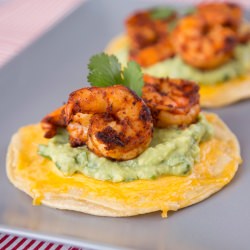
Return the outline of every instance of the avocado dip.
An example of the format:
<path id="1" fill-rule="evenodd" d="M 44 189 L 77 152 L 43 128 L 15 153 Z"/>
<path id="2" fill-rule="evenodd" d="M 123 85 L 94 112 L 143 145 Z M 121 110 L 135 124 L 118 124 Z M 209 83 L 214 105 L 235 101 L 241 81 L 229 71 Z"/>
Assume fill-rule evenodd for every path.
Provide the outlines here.
<path id="1" fill-rule="evenodd" d="M 68 142 L 68 132 L 64 129 L 60 129 L 55 137 L 49 140 L 48 145 L 39 145 L 38 152 L 41 156 L 48 158 L 54 162 L 57 167 L 64 175 L 69 176 L 75 173 L 82 173 L 87 176 L 92 177 L 99 180 L 116 182 L 137 180 L 138 179 L 154 179 L 162 175 L 171 175 L 180 176 L 187 175 L 191 171 L 194 164 L 199 161 L 200 149 L 199 144 L 209 139 L 212 135 L 213 131 L 211 126 L 207 121 L 204 115 L 200 115 L 197 122 L 184 129 L 179 128 L 163 129 L 155 129 L 153 138 L 149 147 L 140 155 L 135 159 L 124 161 L 113 161 L 103 157 L 99 157 L 93 153 L 85 146 L 76 148 L 72 148 Z"/>
<path id="2" fill-rule="evenodd" d="M 165 60 L 143 69 L 143 72 L 155 77 L 163 77 L 180 78 L 194 81 L 200 84 L 205 85 L 213 85 L 219 83 L 223 83 L 231 79 L 242 76 L 250 71 L 250 42 L 246 44 L 241 44 L 237 45 L 234 51 L 234 55 L 230 61 L 217 68 L 209 70 L 201 70 L 193 67 L 184 62 L 179 56 L 177 56 Z M 126 65 L 128 60 L 128 47 L 124 47 L 124 48 L 117 52 L 116 55 L 120 62 L 124 65 Z"/>

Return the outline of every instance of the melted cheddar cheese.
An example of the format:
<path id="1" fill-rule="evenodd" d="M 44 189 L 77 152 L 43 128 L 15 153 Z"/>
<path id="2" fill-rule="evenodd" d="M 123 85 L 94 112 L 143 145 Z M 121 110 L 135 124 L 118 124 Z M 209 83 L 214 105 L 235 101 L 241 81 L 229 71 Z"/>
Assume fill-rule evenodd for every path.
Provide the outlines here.
<path id="1" fill-rule="evenodd" d="M 13 138 L 14 148 L 13 153 L 9 152 L 9 164 L 8 175 L 11 181 L 19 188 L 33 197 L 33 204 L 37 205 L 57 196 L 63 201 L 64 197 L 70 197 L 79 201 L 84 200 L 120 211 L 132 211 L 125 213 L 131 215 L 160 210 L 163 210 L 163 216 L 167 216 L 167 211 L 174 210 L 193 204 L 202 200 L 220 189 L 232 179 L 237 169 L 240 159 L 238 144 L 234 137 L 221 121 L 214 115 L 206 115 L 209 122 L 215 125 L 215 136 L 210 140 L 201 144 L 201 151 L 200 162 L 196 164 L 191 174 L 183 177 L 173 176 L 165 176 L 152 180 L 140 180 L 128 182 L 114 183 L 106 181 L 101 181 L 79 174 L 75 174 L 70 177 L 66 177 L 61 174 L 54 165 L 53 162 L 42 157 L 37 154 L 37 150 L 38 144 L 46 144 L 48 140 L 43 138 L 43 132 L 39 125 L 32 125 L 21 128 L 18 133 L 18 141 Z"/>
<path id="2" fill-rule="evenodd" d="M 218 83 L 214 85 L 200 85 L 201 106 L 205 107 L 218 107 L 222 106 L 238 101 L 242 99 L 245 99 L 250 97 L 250 74 L 247 75 L 243 76 L 242 76 L 224 83 Z"/>

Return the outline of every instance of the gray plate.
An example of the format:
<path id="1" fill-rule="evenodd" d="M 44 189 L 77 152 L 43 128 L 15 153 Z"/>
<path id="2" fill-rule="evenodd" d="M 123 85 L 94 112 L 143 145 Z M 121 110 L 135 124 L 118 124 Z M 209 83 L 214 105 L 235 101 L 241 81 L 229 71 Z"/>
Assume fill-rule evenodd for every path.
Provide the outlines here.
<path id="1" fill-rule="evenodd" d="M 47 239 L 81 246 L 105 249 L 115 248 L 124 249 L 190 249 L 194 250 L 207 249 L 249 249 L 250 215 L 249 211 L 250 203 L 249 195 L 250 185 L 250 156 L 249 152 L 250 144 L 249 124 L 250 120 L 250 101 L 245 101 L 223 109 L 215 110 L 238 136 L 241 145 L 244 162 L 231 184 L 215 195 L 201 203 L 181 210 L 175 213 L 170 213 L 168 219 L 162 219 L 160 213 L 156 213 L 128 218 L 105 218 L 92 216 L 74 212 L 52 209 L 42 206 L 34 207 L 29 197 L 12 186 L 6 178 L 5 169 L 5 161 L 7 146 L 11 136 L 19 127 L 31 123 L 36 123 L 47 113 L 65 101 L 69 92 L 85 85 L 88 59 L 92 54 L 101 51 L 111 38 L 122 31 L 124 18 L 135 8 L 149 6 L 150 2 L 138 1 L 95 0 L 86 3 L 3 68 L 0 73 L 0 123 L 1 129 L 0 152 L 0 230 L 38 238 Z"/>

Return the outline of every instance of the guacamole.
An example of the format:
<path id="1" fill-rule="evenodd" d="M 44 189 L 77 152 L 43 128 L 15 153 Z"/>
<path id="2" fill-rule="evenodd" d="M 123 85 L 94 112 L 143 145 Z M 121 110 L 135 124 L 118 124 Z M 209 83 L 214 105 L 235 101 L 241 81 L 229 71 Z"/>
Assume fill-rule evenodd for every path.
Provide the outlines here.
<path id="1" fill-rule="evenodd" d="M 60 171 L 65 175 L 70 175 L 79 172 L 99 180 L 105 180 L 114 182 L 129 181 L 140 179 L 153 179 L 163 175 L 171 175 L 182 176 L 188 174 L 191 170 L 195 162 L 199 161 L 199 143 L 200 143 L 210 138 L 212 134 L 212 129 L 204 116 L 200 115 L 198 122 L 185 129 L 176 128 L 166 129 L 155 129 L 153 139 L 149 147 L 140 155 L 135 159 L 124 161 L 112 161 L 103 157 L 99 157 L 87 149 L 86 146 L 76 148 L 72 148 L 68 142 L 68 136 L 67 131 L 63 129 L 59 130 L 56 136 L 48 141 L 48 145 L 40 145 L 38 151 L 39 154 L 52 160 Z"/>
<path id="2" fill-rule="evenodd" d="M 194 81 L 200 84 L 207 85 L 212 85 L 217 83 L 221 83 L 234 78 L 241 76 L 250 71 L 250 43 L 243 45 L 239 45 L 235 48 L 234 53 L 233 59 L 221 66 L 217 68 L 210 70 L 200 70 L 191 66 L 186 63 L 178 56 L 162 61 L 156 64 L 149 67 L 143 69 L 143 72 L 156 77 L 164 77 L 181 78 Z M 121 63 L 124 65 L 127 63 L 128 57 L 128 48 L 125 48 L 119 51 L 116 55 Z"/>

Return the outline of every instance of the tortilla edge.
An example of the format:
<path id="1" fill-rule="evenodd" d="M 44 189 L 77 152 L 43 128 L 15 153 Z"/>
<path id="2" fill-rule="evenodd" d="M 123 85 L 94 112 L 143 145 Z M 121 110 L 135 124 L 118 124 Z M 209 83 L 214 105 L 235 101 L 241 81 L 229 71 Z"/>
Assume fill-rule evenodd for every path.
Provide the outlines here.
<path id="1" fill-rule="evenodd" d="M 120 210 L 109 207 L 102 204 L 98 204 L 92 201 L 89 201 L 85 199 L 76 199 L 70 196 L 71 195 L 63 196 L 56 195 L 52 198 L 48 199 L 43 199 L 41 203 L 50 207 L 61 209 L 71 210 L 99 216 L 120 217 L 134 216 L 136 215 L 149 213 L 158 211 L 162 210 L 160 208 L 156 209 L 142 209 Z M 226 183 L 221 186 L 219 185 L 214 185 L 212 189 L 208 188 L 208 192 L 205 192 L 205 196 L 200 197 L 202 198 L 197 197 L 189 201 L 185 201 L 186 205 L 180 207 L 176 209 L 175 207 L 171 207 L 171 203 L 169 206 L 167 211 L 175 211 L 181 208 L 187 207 L 204 200 L 221 189 L 230 182 L 237 171 L 238 167 L 240 163 L 240 148 L 239 143 L 236 137 L 222 120 L 216 115 L 214 115 L 215 119 L 215 123 L 213 125 L 217 127 L 222 127 L 227 135 L 227 141 L 228 139 L 232 140 L 235 151 L 235 156 L 239 157 L 239 161 L 236 167 L 231 179 Z M 21 190 L 34 199 L 35 198 L 25 187 L 25 185 L 20 184 L 15 176 L 14 172 L 18 155 L 18 149 L 20 145 L 20 140 L 18 132 L 13 135 L 8 149 L 6 163 L 7 161 L 7 175 L 11 183 L 17 188 Z M 207 191 L 205 188 L 204 191 Z"/>

